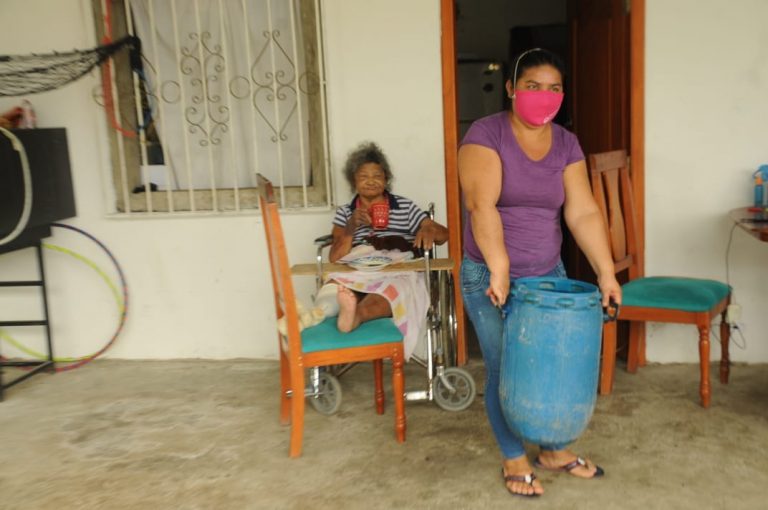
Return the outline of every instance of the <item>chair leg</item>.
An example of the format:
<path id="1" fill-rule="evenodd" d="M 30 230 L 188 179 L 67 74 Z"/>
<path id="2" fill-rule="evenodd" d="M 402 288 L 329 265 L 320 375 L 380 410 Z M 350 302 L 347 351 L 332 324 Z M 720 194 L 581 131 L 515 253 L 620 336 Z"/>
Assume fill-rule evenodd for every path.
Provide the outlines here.
<path id="1" fill-rule="evenodd" d="M 709 338 L 710 334 L 709 325 L 698 325 L 699 333 L 700 373 L 701 371 L 700 389 L 701 403 L 704 408 L 708 408 L 710 404 L 710 400 L 711 392 L 709 376 L 710 346 L 710 342 Z"/>
<path id="2" fill-rule="evenodd" d="M 638 322 L 637 325 L 637 362 L 639 367 L 643 367 L 647 365 L 646 350 L 646 322 Z"/>
<path id="3" fill-rule="evenodd" d="M 373 360 L 374 377 L 375 381 L 375 402 L 377 414 L 384 414 L 384 409 L 385 399 L 383 387 L 383 362 L 381 359 Z"/>
<path id="4" fill-rule="evenodd" d="M 611 393 L 613 384 L 616 358 L 617 325 L 616 321 L 612 321 L 605 324 L 603 332 L 603 351 L 600 378 L 599 393 L 602 395 L 607 395 Z"/>
<path id="5" fill-rule="evenodd" d="M 290 399 L 287 392 L 290 390 L 290 369 L 288 360 L 284 352 L 280 349 L 280 383 L 281 387 L 280 406 L 280 423 L 284 425 L 290 424 Z"/>
<path id="6" fill-rule="evenodd" d="M 730 357 L 729 356 L 730 327 L 726 320 L 726 312 L 723 312 L 721 317 L 720 330 L 721 346 L 720 377 L 720 382 L 723 384 L 727 384 L 729 380 Z"/>
<path id="7" fill-rule="evenodd" d="M 406 429 L 406 424 L 404 400 L 404 384 L 403 361 L 403 350 L 396 350 L 393 355 L 392 360 L 392 383 L 394 396 L 393 397 L 395 409 L 395 431 L 397 441 L 401 443 L 405 441 Z"/>
<path id="8" fill-rule="evenodd" d="M 305 401 L 305 397 L 304 393 L 305 387 L 305 382 L 303 370 L 297 370 L 298 374 L 292 374 L 291 380 L 293 393 L 290 400 L 291 414 L 291 430 L 290 437 L 289 456 L 293 458 L 301 456 L 304 419 Z"/>
<path id="9" fill-rule="evenodd" d="M 641 329 L 642 323 L 637 321 L 631 321 L 629 331 L 629 340 L 627 362 L 627 371 L 631 373 L 636 373 L 639 363 L 641 344 L 640 346 Z"/>

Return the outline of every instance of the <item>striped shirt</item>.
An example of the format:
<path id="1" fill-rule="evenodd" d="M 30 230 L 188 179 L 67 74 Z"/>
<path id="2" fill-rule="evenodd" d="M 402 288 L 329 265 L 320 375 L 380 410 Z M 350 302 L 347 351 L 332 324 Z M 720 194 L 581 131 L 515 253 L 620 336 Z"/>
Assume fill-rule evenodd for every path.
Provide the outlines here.
<path id="1" fill-rule="evenodd" d="M 370 225 L 362 225 L 357 228 L 353 237 L 353 247 L 362 244 L 366 238 L 372 235 L 377 237 L 396 236 L 401 236 L 409 241 L 413 241 L 421 223 L 429 217 L 411 200 L 395 194 L 385 193 L 389 201 L 389 219 L 387 228 L 382 230 L 373 230 Z M 350 203 L 339 206 L 336 211 L 333 221 L 334 225 L 345 228 L 356 207 L 358 196 L 356 195 Z"/>

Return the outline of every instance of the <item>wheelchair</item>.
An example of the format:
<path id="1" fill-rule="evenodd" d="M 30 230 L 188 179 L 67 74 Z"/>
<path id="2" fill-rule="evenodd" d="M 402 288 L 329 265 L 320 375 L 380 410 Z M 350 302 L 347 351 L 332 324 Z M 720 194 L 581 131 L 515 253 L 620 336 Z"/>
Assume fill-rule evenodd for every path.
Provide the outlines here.
<path id="1" fill-rule="evenodd" d="M 425 251 L 423 259 L 425 280 L 429 298 L 427 313 L 426 350 L 423 357 L 413 354 L 410 360 L 426 369 L 426 383 L 422 389 L 404 392 L 406 401 L 430 401 L 447 411 L 460 411 L 469 407 L 476 397 L 476 383 L 469 372 L 457 366 L 457 328 L 454 295 L 454 281 L 452 272 L 432 270 L 432 264 L 436 247 Z M 309 382 L 306 395 L 314 409 L 324 415 L 334 414 L 340 408 L 342 393 L 339 378 L 355 364 L 349 364 L 310 369 Z M 324 285 L 324 249 L 332 245 L 332 235 L 325 235 L 313 240 L 317 249 L 316 260 L 316 291 Z M 434 219 L 434 204 L 430 203 L 428 209 L 429 218 Z"/>

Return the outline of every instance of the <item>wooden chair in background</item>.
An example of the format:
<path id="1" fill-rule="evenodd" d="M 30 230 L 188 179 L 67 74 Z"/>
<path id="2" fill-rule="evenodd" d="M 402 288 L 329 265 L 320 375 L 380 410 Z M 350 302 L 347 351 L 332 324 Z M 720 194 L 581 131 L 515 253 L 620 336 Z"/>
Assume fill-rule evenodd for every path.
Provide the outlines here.
<path id="1" fill-rule="evenodd" d="M 720 380 L 724 385 L 729 380 L 729 327 L 726 320 L 726 310 L 730 302 L 730 289 L 728 285 L 712 280 L 677 277 L 643 277 L 637 262 L 637 234 L 634 204 L 626 151 L 619 150 L 589 155 L 588 159 L 593 193 L 607 223 L 616 272 L 628 271 L 628 282 L 622 286 L 623 298 L 618 320 L 630 321 L 627 370 L 632 373 L 645 364 L 645 340 L 641 339 L 645 321 L 690 324 L 695 325 L 699 330 L 700 394 L 702 407 L 709 407 L 711 394 L 709 369 L 710 353 L 710 325 L 716 315 L 721 314 L 720 335 L 722 354 L 720 364 Z M 600 394 L 608 394 L 612 391 L 616 354 L 616 321 L 605 325 L 603 340 L 603 355 L 600 380 Z"/>
<path id="2" fill-rule="evenodd" d="M 392 381 L 395 411 L 395 434 L 398 442 L 405 442 L 404 379 L 403 369 L 404 357 L 402 335 L 390 318 L 385 318 L 366 322 L 351 332 L 345 334 L 338 331 L 335 316 L 300 332 L 296 301 L 282 228 L 272 185 L 265 177 L 257 175 L 260 205 L 268 247 L 277 318 L 286 317 L 287 335 L 278 334 L 280 358 L 281 394 L 280 419 L 283 424 L 291 424 L 289 455 L 296 458 L 301 454 L 304 418 L 306 381 L 305 370 L 310 368 L 366 361 L 373 361 L 374 369 L 376 409 L 379 415 L 384 413 L 384 397 L 382 377 L 384 359 L 392 359 Z"/>

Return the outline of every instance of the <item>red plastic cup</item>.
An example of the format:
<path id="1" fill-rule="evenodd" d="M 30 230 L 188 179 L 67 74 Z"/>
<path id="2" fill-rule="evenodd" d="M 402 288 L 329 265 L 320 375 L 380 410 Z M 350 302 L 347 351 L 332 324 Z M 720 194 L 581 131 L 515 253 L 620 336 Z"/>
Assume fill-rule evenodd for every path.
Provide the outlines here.
<path id="1" fill-rule="evenodd" d="M 385 202 L 377 203 L 371 205 L 369 209 L 369 213 L 371 217 L 372 228 L 377 230 L 386 229 L 388 225 L 389 215 L 389 204 Z"/>

